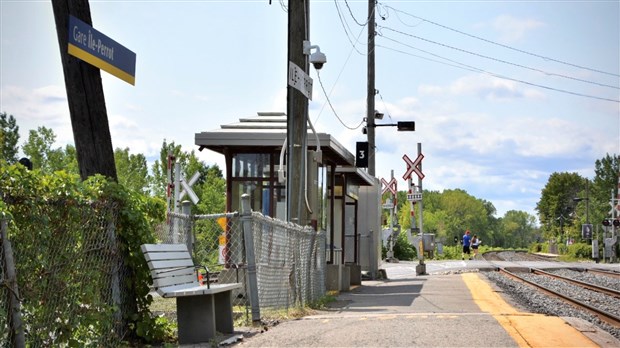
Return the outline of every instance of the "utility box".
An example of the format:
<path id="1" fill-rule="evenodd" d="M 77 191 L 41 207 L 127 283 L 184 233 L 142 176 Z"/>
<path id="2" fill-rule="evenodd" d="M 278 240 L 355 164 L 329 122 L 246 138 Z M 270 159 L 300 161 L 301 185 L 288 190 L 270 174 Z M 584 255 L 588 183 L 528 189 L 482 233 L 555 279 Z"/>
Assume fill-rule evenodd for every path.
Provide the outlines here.
<path id="1" fill-rule="evenodd" d="M 423 240 L 424 247 L 423 247 L 425 252 L 432 251 L 436 250 L 435 249 L 435 234 L 425 234 L 421 235 L 417 235 L 413 236 L 413 246 L 417 249 L 419 245 L 420 240 L 424 239 Z"/>
<path id="2" fill-rule="evenodd" d="M 418 254 L 418 259 L 423 253 L 428 252 L 429 254 L 432 258 L 435 248 L 435 234 L 425 234 L 421 235 L 417 235 L 413 236 L 413 246 L 415 247 Z M 422 240 L 423 242 L 423 251 L 420 251 L 420 246 Z"/>

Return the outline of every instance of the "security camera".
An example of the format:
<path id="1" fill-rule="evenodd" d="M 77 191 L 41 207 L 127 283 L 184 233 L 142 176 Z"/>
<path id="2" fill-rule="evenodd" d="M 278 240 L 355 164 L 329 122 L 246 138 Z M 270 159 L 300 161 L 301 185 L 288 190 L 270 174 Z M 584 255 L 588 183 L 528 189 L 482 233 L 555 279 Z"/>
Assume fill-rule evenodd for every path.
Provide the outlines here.
<path id="1" fill-rule="evenodd" d="M 322 53 L 318 48 L 317 51 L 311 54 L 310 57 L 310 63 L 316 68 L 314 69 L 320 70 L 326 62 L 326 55 Z"/>
<path id="2" fill-rule="evenodd" d="M 321 52 L 318 45 L 311 45 L 309 41 L 305 40 L 303 43 L 303 53 L 306 55 L 310 55 L 309 59 L 310 63 L 314 65 L 315 69 L 320 70 L 326 62 L 326 55 Z M 310 54 L 312 49 L 316 49 L 316 52 Z"/>

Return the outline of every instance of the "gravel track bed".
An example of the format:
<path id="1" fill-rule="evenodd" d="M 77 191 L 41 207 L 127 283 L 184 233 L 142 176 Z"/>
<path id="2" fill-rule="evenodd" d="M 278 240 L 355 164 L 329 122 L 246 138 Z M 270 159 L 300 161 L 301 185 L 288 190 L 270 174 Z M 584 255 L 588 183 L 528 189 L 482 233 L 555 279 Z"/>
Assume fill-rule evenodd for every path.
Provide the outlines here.
<path id="1" fill-rule="evenodd" d="M 570 270 L 568 269 L 561 269 L 557 270 L 550 270 L 546 272 L 551 273 L 565 277 L 581 281 L 586 283 L 600 286 L 620 291 L 620 281 L 618 278 L 586 272 Z"/>
<path id="2" fill-rule="evenodd" d="M 491 260 L 506 261 L 548 261 L 553 262 L 554 260 L 540 256 L 524 252 L 506 251 L 499 251 L 497 252 L 490 252 L 484 255 L 485 259 L 486 259 L 487 254 L 489 258 L 486 260 L 493 261 Z"/>
<path id="3" fill-rule="evenodd" d="M 595 325 L 620 340 L 620 328 L 615 328 L 601 321 L 595 316 L 580 310 L 571 305 L 536 290 L 531 286 L 512 279 L 497 272 L 487 272 L 484 274 L 508 295 L 529 312 L 555 316 L 576 317 L 587 321 Z M 570 285 L 563 281 L 549 281 L 549 278 L 544 280 L 539 278 L 545 277 L 532 274 L 518 274 L 529 279 L 537 278 L 536 282 L 544 282 L 544 286 L 552 290 L 563 293 L 571 290 L 571 297 L 581 299 L 589 299 L 587 302 L 594 306 L 599 307 L 597 302 L 609 303 L 606 310 L 616 315 L 620 315 L 620 301 L 611 297 L 600 298 L 592 291 Z M 577 289 L 566 290 L 568 287 Z"/>

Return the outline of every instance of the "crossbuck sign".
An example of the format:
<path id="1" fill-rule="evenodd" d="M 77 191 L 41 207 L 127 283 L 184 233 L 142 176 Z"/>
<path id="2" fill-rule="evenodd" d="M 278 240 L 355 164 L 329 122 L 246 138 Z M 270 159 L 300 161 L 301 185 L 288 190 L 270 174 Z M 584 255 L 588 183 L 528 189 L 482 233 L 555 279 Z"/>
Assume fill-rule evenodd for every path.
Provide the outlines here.
<path id="1" fill-rule="evenodd" d="M 385 186 L 382 191 L 382 194 L 384 194 L 389 190 L 394 195 L 398 194 L 397 193 L 397 183 L 395 179 L 393 177 L 389 183 L 384 179 L 382 177 L 381 181 L 384 186 L 385 184 Z"/>
<path id="2" fill-rule="evenodd" d="M 421 181 L 425 176 L 422 172 L 418 167 L 424 157 L 424 155 L 420 153 L 416 159 L 414 160 L 416 161 L 411 161 L 409 157 L 406 155 L 402 156 L 407 165 L 407 170 L 403 176 L 403 179 L 406 180 L 410 178 L 412 173 L 415 172 Z"/>

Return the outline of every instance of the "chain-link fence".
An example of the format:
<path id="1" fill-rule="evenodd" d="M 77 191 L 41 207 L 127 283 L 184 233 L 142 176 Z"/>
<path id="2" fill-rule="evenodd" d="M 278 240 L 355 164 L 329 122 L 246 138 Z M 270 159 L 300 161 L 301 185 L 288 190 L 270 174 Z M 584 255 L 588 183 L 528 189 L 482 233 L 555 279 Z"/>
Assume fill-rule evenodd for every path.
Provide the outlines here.
<path id="1" fill-rule="evenodd" d="M 128 302 L 123 295 L 124 269 L 115 232 L 115 226 L 118 210 L 115 203 L 104 201 L 85 203 L 72 200 L 61 200 L 44 204 L 30 204 L 26 202 L 13 202 L 14 208 L 20 212 L 21 226 L 16 221 L 4 220 L 2 224 L 2 251 L 0 257 L 2 282 L 5 286 L 0 290 L 0 338 L 3 346 L 11 346 L 15 339 L 15 334 L 21 332 L 25 337 L 25 345 L 29 347 L 45 347 L 61 345 L 86 346 L 116 346 L 120 344 L 127 329 L 122 317 L 123 307 Z M 22 326 L 16 327 L 15 314 L 19 314 Z M 6 262 L 8 254 L 15 262 Z M 16 281 L 9 279 L 11 274 L 15 275 Z M 8 245 L 13 246 L 7 255 Z"/>
<path id="2" fill-rule="evenodd" d="M 2 220 L 0 255 L 0 347 L 20 346 L 35 347 L 62 346 L 119 346 L 128 332 L 128 326 L 123 317 L 123 313 L 129 313 L 132 300 L 124 290 L 128 276 L 115 232 L 119 211 L 116 203 L 104 200 L 86 202 L 68 199 L 42 202 L 12 201 L 11 206 L 18 220 Z M 259 213 L 249 211 L 244 214 L 234 213 L 203 215 L 170 214 L 168 222 L 156 228 L 155 233 L 161 243 L 185 243 L 191 246 L 196 263 L 207 267 L 211 282 L 228 283 L 243 283 L 243 288 L 233 291 L 233 304 L 236 318 L 244 318 L 255 321 L 255 308 L 259 314 L 259 319 L 267 319 L 267 312 L 260 309 L 285 310 L 305 305 L 317 300 L 325 294 L 325 232 L 318 233 L 309 228 L 269 218 Z M 24 345 L 14 344 L 19 338 L 15 333 L 22 333 Z"/>
<path id="3" fill-rule="evenodd" d="M 170 213 L 168 222 L 157 229 L 157 237 L 163 243 L 186 243 L 193 252 L 195 263 L 208 267 L 211 281 L 222 283 L 243 283 L 243 288 L 233 291 L 233 305 L 237 318 L 245 313 L 246 321 L 255 320 L 249 317 L 249 307 L 274 310 L 288 309 L 305 305 L 317 300 L 325 294 L 325 232 L 318 233 L 309 227 L 303 227 L 264 216 L 255 212 L 244 215 L 251 220 L 247 225 L 253 241 L 253 266 L 247 256 L 245 234 L 242 214 L 235 213 L 204 215 L 194 215 Z M 251 304 L 251 291 L 257 291 L 258 303 Z M 251 276 L 255 276 L 257 289 L 251 289 Z M 250 268 L 257 271 L 253 274 L 249 273 Z"/>
<path id="4" fill-rule="evenodd" d="M 264 216 L 254 211 L 252 215 L 252 232 L 254 236 L 254 245 L 258 283 L 259 303 L 261 308 L 282 309 L 302 306 L 317 300 L 325 294 L 325 232 L 315 232 L 311 227 L 303 227 Z"/>

